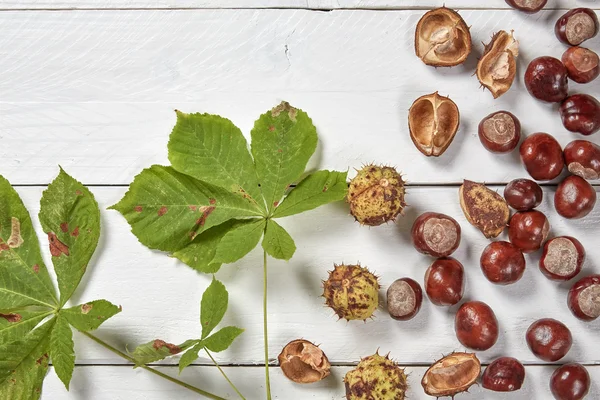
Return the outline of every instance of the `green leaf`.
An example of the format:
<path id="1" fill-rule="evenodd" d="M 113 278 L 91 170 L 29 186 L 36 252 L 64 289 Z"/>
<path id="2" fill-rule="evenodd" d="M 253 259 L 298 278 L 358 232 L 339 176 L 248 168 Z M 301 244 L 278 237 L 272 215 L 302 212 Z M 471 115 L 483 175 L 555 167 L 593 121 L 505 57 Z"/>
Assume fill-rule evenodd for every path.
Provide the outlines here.
<path id="1" fill-rule="evenodd" d="M 75 361 L 74 344 L 72 336 L 72 330 L 67 320 L 61 314 L 56 318 L 56 322 L 50 336 L 50 341 L 49 352 L 54 369 L 57 375 L 64 384 L 67 390 L 69 389 L 69 384 L 73 373 Z"/>
<path id="2" fill-rule="evenodd" d="M 19 196 L 7 180 L 0 176 L 0 310 L 8 310 L 24 306 L 35 305 L 47 306 L 52 308 L 58 303 L 53 285 L 47 269 L 42 260 L 38 241 L 28 212 Z"/>
<path id="3" fill-rule="evenodd" d="M 60 314 L 76 329 L 82 331 L 89 331 L 97 329 L 104 321 L 120 312 L 121 308 L 114 305 L 106 300 L 97 300 L 86 303 L 70 308 L 61 310 Z"/>
<path id="4" fill-rule="evenodd" d="M 202 328 L 202 339 L 208 336 L 219 323 L 222 319 L 228 307 L 228 293 L 224 285 L 213 277 L 212 282 L 203 294 L 201 301 L 200 312 L 200 320 Z"/>
<path id="5" fill-rule="evenodd" d="M 262 246 L 265 251 L 274 258 L 286 260 L 291 259 L 296 249 L 295 243 L 287 231 L 273 220 L 268 220 L 266 232 L 262 242 Z"/>
<path id="6" fill-rule="evenodd" d="M 100 215 L 98 205 L 91 192 L 79 182 L 71 177 L 61 168 L 58 176 L 43 193 L 39 218 L 50 243 L 50 249 L 60 291 L 60 305 L 64 305 L 71 296 L 77 287 L 86 270 L 88 263 L 96 248 L 100 233 Z"/>
<path id="7" fill-rule="evenodd" d="M 265 219 L 252 219 L 239 224 L 228 231 L 217 245 L 216 253 L 212 262 L 223 263 L 232 263 L 242 258 L 257 246 L 263 234 L 265 226 Z"/>
<path id="8" fill-rule="evenodd" d="M 161 360 L 184 351 L 198 342 L 198 340 L 188 340 L 179 345 L 172 344 L 159 339 L 157 339 L 138 346 L 131 355 L 136 363 L 136 367 Z"/>
<path id="9" fill-rule="evenodd" d="M 181 373 L 185 368 L 191 364 L 198 358 L 198 352 L 204 348 L 204 344 L 201 341 L 184 353 L 181 357 L 179 363 L 179 373 Z"/>
<path id="10" fill-rule="evenodd" d="M 22 339 L 46 317 L 52 313 L 52 311 L 44 311 L 40 310 L 36 311 L 26 310 L 16 310 L 12 312 L 0 313 L 0 345 Z"/>
<path id="11" fill-rule="evenodd" d="M 48 334 L 49 329 L 53 326 L 55 321 L 51 320 L 30 333 L 31 337 L 30 346 L 27 350 L 27 353 L 18 365 L 12 369 L 10 374 L 7 379 L 0 383 L 0 399 L 21 400 L 36 400 L 40 398 L 43 381 L 48 369 L 48 357 L 50 337 Z"/>
<path id="12" fill-rule="evenodd" d="M 221 329 L 215 333 L 203 340 L 202 342 L 206 348 L 212 351 L 216 352 L 220 352 L 225 350 L 232 344 L 236 337 L 240 335 L 244 330 L 240 328 L 233 326 L 228 326 Z"/>
<path id="13" fill-rule="evenodd" d="M 252 142 L 251 148 L 261 189 L 269 211 L 276 207 L 288 187 L 299 179 L 304 171 L 308 161 L 316 149 L 317 139 L 316 129 L 311 120 L 305 112 L 291 106 L 286 101 L 264 114 L 256 121 L 251 133 Z"/>
<path id="14" fill-rule="evenodd" d="M 120 211 L 132 227 L 132 231 L 140 241 L 149 248 L 167 251 L 176 251 L 188 245 L 199 234 L 212 227 L 234 218 L 242 218 L 261 215 L 262 211 L 255 203 L 241 195 L 234 194 L 224 189 L 195 179 L 180 173 L 169 167 L 154 165 L 136 176 L 128 191 L 120 202 L 110 208 Z"/>
<path id="15" fill-rule="evenodd" d="M 173 167 L 178 171 L 208 183 L 225 188 L 234 193 L 246 193 L 264 209 L 264 202 L 259 186 L 254 164 L 249 152 L 247 143 L 241 131 L 228 119 L 215 115 L 195 113 L 188 114 L 177 111 L 177 122 L 170 136 L 168 147 L 169 159 Z"/>
<path id="16" fill-rule="evenodd" d="M 273 217 L 278 218 L 300 213 L 319 207 L 328 203 L 342 200 L 346 197 L 348 186 L 346 181 L 347 173 L 343 172 L 322 170 L 314 173 L 303 179 L 285 198 L 282 203 L 278 206 L 274 212 Z"/>

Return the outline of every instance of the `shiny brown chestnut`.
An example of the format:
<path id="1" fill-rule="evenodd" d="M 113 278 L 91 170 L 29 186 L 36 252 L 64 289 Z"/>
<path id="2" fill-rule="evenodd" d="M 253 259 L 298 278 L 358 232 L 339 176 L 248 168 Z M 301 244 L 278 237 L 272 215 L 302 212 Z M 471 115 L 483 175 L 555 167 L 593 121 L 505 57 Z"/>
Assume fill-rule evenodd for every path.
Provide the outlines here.
<path id="1" fill-rule="evenodd" d="M 572 46 L 576 46 L 587 40 L 596 36 L 599 28 L 599 22 L 595 12 L 588 8 L 576 8 L 569 11 L 559 18 L 555 25 L 555 33 L 558 39 L 565 44 Z"/>
<path id="2" fill-rule="evenodd" d="M 519 248 L 509 242 L 503 241 L 497 241 L 489 244 L 484 250 L 481 256 L 480 261 L 481 268 L 486 278 L 491 282 L 496 284 L 505 285 L 514 283 L 521 279 L 524 273 L 526 266 L 526 262 L 523 254 Z"/>
<path id="3" fill-rule="evenodd" d="M 564 157 L 567 168 L 572 174 L 577 175 L 588 180 L 593 180 L 600 179 L 600 146 L 585 140 L 576 140 L 569 143 L 564 150 Z"/>
<path id="4" fill-rule="evenodd" d="M 520 11 L 527 13 L 535 13 L 541 10 L 546 4 L 548 0 L 506 0 L 506 3 L 512 7 Z"/>
<path id="5" fill-rule="evenodd" d="M 577 47 L 571 47 L 564 52 L 561 59 L 567 70 L 568 76 L 570 79 L 578 83 L 584 84 L 592 81 L 597 78 L 600 73 L 600 59 L 594 51 L 583 47 L 575 46 Z"/>
<path id="6" fill-rule="evenodd" d="M 575 94 L 567 98 L 561 105 L 559 110 L 564 127 L 569 131 L 579 133 L 588 136 L 597 132 L 600 128 L 600 103 L 592 96 L 585 94 Z"/>
<path id="7" fill-rule="evenodd" d="M 497 342 L 498 336 L 498 322 L 492 309 L 485 303 L 478 301 L 471 301 L 463 304 L 459 309 L 455 317 L 455 329 L 458 340 L 465 346 L 475 350 L 483 351 L 489 349 Z"/>
<path id="8" fill-rule="evenodd" d="M 451 306 L 457 304 L 462 298 L 464 291 L 464 269 L 461 263 L 451 257 L 436 259 L 427 270 L 425 276 L 425 289 L 428 296 L 432 303 L 439 306 Z"/>
<path id="9" fill-rule="evenodd" d="M 589 214 L 593 209 L 595 205 L 597 196 L 594 187 L 584 179 L 576 175 L 572 175 L 565 178 L 558 186 L 554 198 L 554 204 L 557 212 L 562 216 L 569 219 L 577 219 L 582 218 Z"/>
<path id="10" fill-rule="evenodd" d="M 520 157 L 528 173 L 536 180 L 551 180 L 560 175 L 564 167 L 564 161 L 562 149 L 560 145 L 554 137 L 546 133 L 534 133 L 526 138 L 520 146 Z"/>
<path id="11" fill-rule="evenodd" d="M 558 361 L 566 355 L 572 346 L 572 336 L 570 331 L 562 322 L 549 318 L 541 319 L 533 323 L 526 332 L 526 339 L 528 346 L 534 355 L 545 361 L 552 362 Z"/>
<path id="12" fill-rule="evenodd" d="M 526 375 L 524 366 L 516 359 L 511 357 L 501 357 L 490 363 L 484 372 L 482 378 L 482 386 L 486 389 L 498 392 L 510 392 L 520 390 L 523 384 Z"/>
<path id="13" fill-rule="evenodd" d="M 520 141 L 521 133 L 521 124 L 517 117 L 507 111 L 498 111 L 489 115 L 482 119 L 478 127 L 478 133 L 480 141 L 487 150 L 494 153 L 506 153 L 515 149 Z"/>
<path id="14" fill-rule="evenodd" d="M 540 186 L 535 181 L 528 179 L 515 179 L 508 183 L 504 190 L 504 197 L 509 205 L 514 209 L 518 211 L 528 211 L 540 205 L 543 199 L 543 192 Z"/>
<path id="15" fill-rule="evenodd" d="M 591 383 L 589 373 L 585 367 L 576 363 L 569 363 L 557 368 L 552 375 L 550 381 L 550 386 L 551 392 L 556 400 L 581 400 L 585 398 L 589 391 Z"/>
<path id="16" fill-rule="evenodd" d="M 586 254 L 583 245 L 575 238 L 568 236 L 556 237 L 547 241 L 544 246 L 542 255 L 539 262 L 539 267 L 542 273 L 549 279 L 559 281 L 567 281 L 573 278 L 581 272 Z"/>
<path id="17" fill-rule="evenodd" d="M 531 95 L 539 100 L 547 102 L 561 102 L 568 96 L 568 79 L 567 70 L 560 60 L 553 57 L 543 56 L 535 59 L 531 61 L 526 70 L 524 79 L 526 88 Z"/>
<path id="18" fill-rule="evenodd" d="M 449 216 L 444 214 L 431 212 L 426 212 L 419 216 L 413 224 L 411 232 L 412 241 L 414 246 L 419 252 L 436 257 L 445 257 L 450 255 L 459 247 L 461 239 L 461 230 L 460 226 L 456 220 Z"/>
<path id="19" fill-rule="evenodd" d="M 568 296 L 568 305 L 573 314 L 578 318 L 585 321 L 591 321 L 600 317 L 600 275 L 592 275 L 583 278 L 576 282 L 570 290 Z"/>
<path id="20" fill-rule="evenodd" d="M 421 307 L 423 296 L 421 287 L 417 282 L 409 278 L 402 278 L 393 282 L 389 287 L 387 291 L 387 308 L 390 315 L 394 319 L 404 321 L 411 319 L 418 313 Z"/>
<path id="21" fill-rule="evenodd" d="M 546 239 L 550 229 L 549 221 L 544 214 L 536 210 L 518 212 L 513 215 L 509 222 L 509 229 L 508 233 L 510 242 L 517 247 L 524 253 L 530 253 L 539 250 Z"/>

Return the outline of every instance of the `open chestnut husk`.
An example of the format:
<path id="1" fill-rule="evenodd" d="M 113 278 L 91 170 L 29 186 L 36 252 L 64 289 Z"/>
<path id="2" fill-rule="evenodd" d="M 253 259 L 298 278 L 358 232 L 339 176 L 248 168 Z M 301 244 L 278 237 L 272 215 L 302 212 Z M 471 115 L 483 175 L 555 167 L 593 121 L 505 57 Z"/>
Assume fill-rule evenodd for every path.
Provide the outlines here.
<path id="1" fill-rule="evenodd" d="M 421 382 L 423 388 L 426 394 L 436 397 L 453 397 L 458 394 L 467 391 L 477 380 L 481 372 L 481 363 L 474 353 L 456 352 L 444 357 L 433 364 L 425 373 Z"/>
<path id="2" fill-rule="evenodd" d="M 583 245 L 575 238 L 568 236 L 562 236 L 550 239 L 544 245 L 543 252 L 539 262 L 539 267 L 542 273 L 549 279 L 559 281 L 567 281 L 573 278 L 581 272 L 586 254 Z"/>
<path id="3" fill-rule="evenodd" d="M 562 322 L 549 318 L 541 319 L 533 323 L 528 329 L 526 333 L 526 340 L 529 347 L 533 354 L 544 361 L 553 362 L 560 360 L 568 353 L 572 345 L 572 336 L 570 331 Z"/>
<path id="4" fill-rule="evenodd" d="M 560 60 L 553 57 L 543 56 L 535 59 L 531 61 L 526 70 L 524 78 L 526 88 L 531 95 L 539 100 L 547 102 L 561 102 L 568 96 L 568 75 L 567 70 Z"/>
<path id="5" fill-rule="evenodd" d="M 466 60 L 472 49 L 472 43 L 469 29 L 465 22 L 457 12 L 447 8 L 442 7 L 427 12 L 419 21 L 416 28 L 415 37 L 415 50 L 416 54 L 425 64 L 438 67 L 448 67 L 461 64 Z"/>
<path id="6" fill-rule="evenodd" d="M 459 247 L 461 239 L 461 228 L 457 221 L 453 218 L 444 214 L 431 212 L 426 212 L 419 216 L 415 221 L 412 227 L 411 236 L 414 247 L 421 253 L 437 257 L 445 257 L 450 255 Z"/>
<path id="7" fill-rule="evenodd" d="M 490 90 L 494 98 L 498 98 L 509 90 L 513 82 L 516 75 L 516 61 L 519 51 L 519 42 L 515 39 L 511 30 L 511 33 L 501 30 L 492 36 L 491 42 L 485 45 L 484 52 L 477 65 L 476 72 L 478 79 L 482 86 Z"/>
<path id="8" fill-rule="evenodd" d="M 511 357 L 501 357 L 492 362 L 485 370 L 482 377 L 482 386 L 486 389 L 498 392 L 510 392 L 520 390 L 523 384 L 526 375 L 524 366 L 516 359 Z"/>
<path id="9" fill-rule="evenodd" d="M 526 138 L 522 143 L 520 147 L 520 157 L 528 173 L 536 180 L 551 180 L 559 176 L 564 167 L 564 160 L 562 148 L 556 139 L 547 133 L 534 133 Z"/>
<path id="10" fill-rule="evenodd" d="M 600 275 L 592 275 L 583 278 L 576 282 L 570 290 L 568 296 L 568 305 L 572 313 L 578 318 L 584 321 L 591 321 L 600 317 Z"/>
<path id="11" fill-rule="evenodd" d="M 508 153 L 516 148 L 521 138 L 521 124 L 517 117 L 507 111 L 498 111 L 488 115 L 482 119 L 478 127 L 478 135 L 481 142 L 488 151 L 495 153 Z"/>
<path id="12" fill-rule="evenodd" d="M 459 309 L 455 317 L 455 329 L 457 337 L 461 344 L 472 349 L 482 351 L 490 349 L 496 342 L 498 338 L 498 322 L 492 309 L 485 303 L 478 301 L 470 301 L 463 304 Z"/>
<path id="13" fill-rule="evenodd" d="M 450 98 L 441 96 L 436 92 L 431 94 L 425 95 L 420 97 L 414 102 L 409 110 L 409 129 L 411 138 L 417 149 L 427 156 L 439 156 L 443 154 L 452 142 L 460 125 L 460 114 L 457 106 Z"/>
<path id="14" fill-rule="evenodd" d="M 592 81 L 597 78 L 600 73 L 600 59 L 594 51 L 583 47 L 575 46 L 577 47 L 571 47 L 564 52 L 562 57 L 562 61 L 566 68 L 570 79 L 578 83 L 584 84 Z"/>
<path id="15" fill-rule="evenodd" d="M 451 257 L 436 259 L 428 268 L 425 275 L 425 290 L 431 302 L 436 305 L 441 306 L 451 306 L 457 304 L 462 299 L 464 292 L 464 269 L 461 263 Z"/>
<path id="16" fill-rule="evenodd" d="M 587 40 L 596 36 L 599 28 L 599 22 L 595 12 L 588 8 L 576 8 L 569 11 L 559 18 L 555 25 L 555 33 L 558 39 L 565 44 L 572 46 L 576 46 Z"/>
<path id="17" fill-rule="evenodd" d="M 572 219 L 577 219 L 582 218 L 589 214 L 593 209 L 595 205 L 597 196 L 594 187 L 584 179 L 579 176 L 573 175 L 566 177 L 558 186 L 554 198 L 554 203 L 556 211 L 565 218 Z"/>
<path id="18" fill-rule="evenodd" d="M 509 206 L 518 211 L 528 211 L 540 205 L 543 198 L 543 192 L 540 186 L 535 181 L 528 179 L 515 179 L 508 183 L 504 190 L 504 196 Z"/>
<path id="19" fill-rule="evenodd" d="M 569 131 L 579 133 L 587 136 L 596 133 L 600 128 L 600 103 L 592 96 L 585 94 L 577 94 L 567 97 L 561 105 L 559 110 L 564 127 Z"/>
<path id="20" fill-rule="evenodd" d="M 550 384 L 551 393 L 556 400 L 581 400 L 585 398 L 589 391 L 591 383 L 589 373 L 585 367 L 576 363 L 570 363 L 561 366 L 555 370 L 551 377 Z"/>
<path id="21" fill-rule="evenodd" d="M 548 235 L 550 228 L 548 220 L 544 214 L 536 210 L 530 210 L 532 211 L 517 212 L 510 218 L 508 234 L 510 242 L 521 250 L 522 252 L 527 253 L 535 252 L 541 248 Z"/>
<path id="22" fill-rule="evenodd" d="M 535 13 L 541 10 L 546 4 L 548 0 L 506 0 L 506 3 L 512 7 L 520 11 L 528 13 Z"/>
<path id="23" fill-rule="evenodd" d="M 569 143 L 564 150 L 564 157 L 567 168 L 572 174 L 577 175 L 588 180 L 593 180 L 600 179 L 600 146 L 585 140 L 576 140 Z"/>
<path id="24" fill-rule="evenodd" d="M 459 195 L 460 205 L 468 221 L 482 232 L 486 238 L 493 238 L 499 236 L 505 228 L 510 216 L 510 211 L 504 198 L 494 191 L 481 184 L 469 180 L 465 180 L 459 189 Z"/>
<path id="25" fill-rule="evenodd" d="M 278 358 L 280 365 L 282 371 L 287 378 L 297 383 L 313 383 L 321 380 L 330 375 L 330 363 L 327 357 L 319 347 L 306 340 L 298 339 L 290 342 L 284 347 Z"/>
<path id="26" fill-rule="evenodd" d="M 505 285 L 514 283 L 521 279 L 525 271 L 526 263 L 524 256 L 520 249 L 511 243 L 504 241 L 497 241 L 489 244 L 482 253 L 480 260 L 481 269 L 485 276 L 490 282 L 501 285 Z"/>
<path id="27" fill-rule="evenodd" d="M 388 287 L 387 294 L 387 308 L 390 315 L 393 319 L 404 321 L 411 319 L 419 312 L 422 303 L 423 295 L 420 285 L 415 281 L 409 278 L 403 278 L 395 281 Z"/>

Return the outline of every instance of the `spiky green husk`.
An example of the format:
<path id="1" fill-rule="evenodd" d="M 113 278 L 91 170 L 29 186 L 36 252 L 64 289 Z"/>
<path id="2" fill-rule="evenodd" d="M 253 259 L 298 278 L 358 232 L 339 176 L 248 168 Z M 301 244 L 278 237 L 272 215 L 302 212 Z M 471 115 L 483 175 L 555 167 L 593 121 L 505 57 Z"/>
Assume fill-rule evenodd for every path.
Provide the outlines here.
<path id="1" fill-rule="evenodd" d="M 406 376 L 404 370 L 386 356 L 382 356 L 377 353 L 362 359 L 355 369 L 348 372 L 344 379 L 347 400 L 404 400 L 406 391 L 408 387 Z"/>
<path id="2" fill-rule="evenodd" d="M 373 313 L 378 306 L 378 293 L 379 285 L 376 276 L 367 269 L 357 265 L 346 265 L 343 264 L 335 266 L 333 271 L 330 272 L 328 280 L 324 282 L 324 293 L 323 295 L 326 299 L 326 304 L 333 309 L 338 316 L 347 320 L 365 320 L 371 317 Z"/>

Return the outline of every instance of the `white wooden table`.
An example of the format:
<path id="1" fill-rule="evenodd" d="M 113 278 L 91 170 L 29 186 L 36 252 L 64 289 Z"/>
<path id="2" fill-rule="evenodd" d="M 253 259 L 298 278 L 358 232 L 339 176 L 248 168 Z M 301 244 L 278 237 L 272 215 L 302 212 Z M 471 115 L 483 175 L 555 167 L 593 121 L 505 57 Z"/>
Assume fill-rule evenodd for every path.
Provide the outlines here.
<path id="1" fill-rule="evenodd" d="M 548 131 L 564 145 L 576 137 L 563 128 L 555 108 L 533 100 L 524 89 L 522 74 L 529 60 L 542 55 L 560 56 L 565 49 L 553 35 L 553 23 L 567 8 L 578 6 L 599 7 L 596 1 L 549 0 L 547 10 L 531 16 L 509 9 L 503 0 L 260 0 L 0 0 L 0 172 L 16 186 L 33 216 L 38 214 L 41 192 L 58 172 L 58 164 L 91 188 L 103 210 L 121 198 L 135 174 L 152 163 L 167 164 L 166 142 L 175 120 L 174 109 L 215 113 L 228 117 L 247 134 L 258 115 L 285 99 L 308 112 L 319 130 L 320 144 L 310 165 L 345 171 L 372 161 L 396 165 L 411 183 L 407 199 L 411 207 L 399 223 L 371 229 L 355 224 L 342 203 L 281 221 L 295 239 L 299 250 L 289 263 L 270 261 L 269 313 L 270 351 L 274 359 L 285 343 L 300 336 L 320 344 L 334 365 L 331 378 L 312 386 L 299 386 L 287 380 L 276 366 L 272 368 L 273 396 L 280 400 L 341 399 L 344 394 L 342 375 L 363 356 L 387 351 L 410 372 L 410 399 L 427 399 L 419 384 L 426 366 L 442 354 L 462 349 L 453 332 L 453 315 L 456 309 L 435 307 L 426 300 L 418 317 L 409 322 L 392 321 L 381 308 L 373 321 L 348 323 L 337 320 L 321 299 L 321 282 L 335 263 L 360 261 L 381 275 L 383 289 L 397 278 L 408 276 L 421 281 L 430 259 L 417 253 L 410 244 L 409 231 L 415 217 L 425 211 L 443 212 L 457 218 L 463 229 L 463 242 L 455 255 L 466 267 L 468 284 L 465 298 L 486 301 L 495 311 L 500 322 L 500 339 L 492 349 L 478 354 L 485 363 L 501 355 L 517 357 L 528 366 L 524 390 L 507 396 L 475 388 L 461 399 L 549 399 L 548 381 L 553 369 L 531 355 L 524 341 L 525 330 L 536 318 L 554 317 L 568 324 L 576 342 L 565 360 L 586 363 L 594 381 L 589 399 L 600 399 L 600 352 L 600 322 L 581 323 L 568 312 L 565 300 L 569 285 L 550 282 L 537 270 L 538 255 L 527 256 L 528 268 L 522 281 L 508 287 L 496 287 L 484 279 L 477 260 L 488 241 L 465 220 L 457 200 L 458 183 L 464 178 L 501 185 L 514 178 L 527 176 L 516 154 L 497 156 L 483 150 L 475 130 L 480 119 L 494 110 L 508 109 L 520 118 L 525 132 Z M 102 297 L 123 306 L 123 312 L 102 325 L 96 335 L 123 349 L 158 337 L 176 343 L 197 334 L 199 299 L 210 280 L 162 253 L 152 252 L 137 242 L 124 219 L 115 211 L 102 211 L 103 232 L 93 268 L 84 279 L 84 289 L 74 295 L 73 303 Z M 69 393 L 51 370 L 46 381 L 42 399 L 194 399 L 194 394 L 129 365 L 81 335 L 76 335 L 77 365 Z M 247 330 L 219 360 L 248 399 L 264 399 L 262 340 L 260 251 L 255 251 L 239 263 L 224 266 L 217 275 L 230 291 L 230 308 L 225 320 Z M 424 9 L 443 5 L 458 9 L 472 30 L 474 52 L 464 66 L 441 70 L 425 66 L 413 53 L 414 28 Z M 447 152 L 438 159 L 426 159 L 411 143 L 407 127 L 407 111 L 415 97 L 438 90 L 458 103 L 462 116 L 460 132 Z M 495 101 L 471 75 L 484 42 L 499 29 L 514 29 L 521 46 L 518 79 L 507 94 Z M 583 274 L 600 273 L 600 207 L 582 221 L 565 221 L 552 208 L 553 185 L 547 185 L 542 209 L 549 216 L 553 235 L 574 235 L 589 251 Z M 236 397 L 207 359 L 201 358 L 182 374 L 182 379 L 231 399 Z M 570 82 L 572 90 L 600 96 L 600 80 L 583 87 Z M 167 360 L 160 370 L 177 375 L 176 360 Z M 599 36 L 585 44 L 599 52 Z M 600 144 L 600 133 L 590 139 Z"/>

